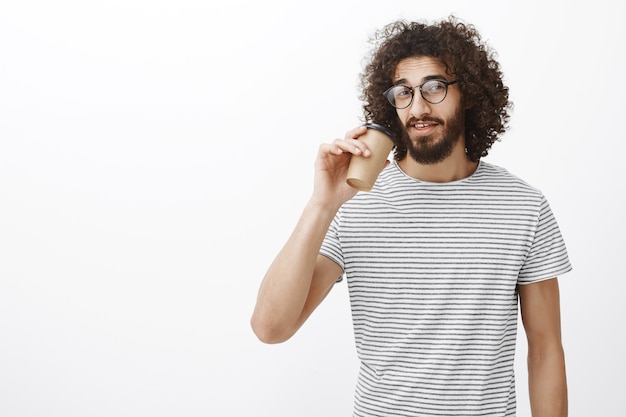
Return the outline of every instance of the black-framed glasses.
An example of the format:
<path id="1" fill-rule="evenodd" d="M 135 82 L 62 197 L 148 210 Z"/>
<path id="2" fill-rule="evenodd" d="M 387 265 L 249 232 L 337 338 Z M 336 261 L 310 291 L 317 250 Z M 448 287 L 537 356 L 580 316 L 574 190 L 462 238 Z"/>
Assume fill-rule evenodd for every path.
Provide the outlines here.
<path id="1" fill-rule="evenodd" d="M 394 85 L 383 93 L 391 105 L 397 109 L 404 109 L 410 106 L 413 101 L 416 89 L 419 89 L 422 98 L 429 103 L 436 104 L 440 103 L 446 98 L 448 90 L 448 86 L 456 83 L 457 81 L 446 82 L 446 81 L 433 79 L 435 80 L 429 80 L 420 85 L 413 87 L 402 85 Z"/>

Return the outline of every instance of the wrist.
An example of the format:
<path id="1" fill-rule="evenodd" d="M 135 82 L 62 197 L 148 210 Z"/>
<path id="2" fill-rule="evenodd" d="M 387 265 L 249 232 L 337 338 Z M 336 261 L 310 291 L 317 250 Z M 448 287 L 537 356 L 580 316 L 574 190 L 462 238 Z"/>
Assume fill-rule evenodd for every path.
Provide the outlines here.
<path id="1" fill-rule="evenodd" d="M 317 199 L 313 196 L 307 203 L 305 207 L 305 211 L 319 218 L 323 218 L 332 220 L 343 203 L 339 203 Z"/>

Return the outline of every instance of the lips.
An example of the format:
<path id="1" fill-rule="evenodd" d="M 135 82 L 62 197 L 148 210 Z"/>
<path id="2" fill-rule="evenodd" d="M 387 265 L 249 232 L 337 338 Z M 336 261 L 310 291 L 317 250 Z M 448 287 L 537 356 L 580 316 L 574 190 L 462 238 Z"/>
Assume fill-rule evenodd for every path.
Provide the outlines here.
<path id="1" fill-rule="evenodd" d="M 432 118 L 427 118 L 419 119 L 413 118 L 407 121 L 407 127 L 412 127 L 419 128 L 443 124 L 443 121 L 438 119 Z"/>
<path id="2" fill-rule="evenodd" d="M 408 121 L 406 125 L 408 129 L 414 129 L 418 131 L 423 132 L 428 131 L 433 129 L 439 125 L 443 125 L 443 121 L 439 120 L 433 118 L 433 119 L 427 118 L 429 119 L 412 119 Z"/>

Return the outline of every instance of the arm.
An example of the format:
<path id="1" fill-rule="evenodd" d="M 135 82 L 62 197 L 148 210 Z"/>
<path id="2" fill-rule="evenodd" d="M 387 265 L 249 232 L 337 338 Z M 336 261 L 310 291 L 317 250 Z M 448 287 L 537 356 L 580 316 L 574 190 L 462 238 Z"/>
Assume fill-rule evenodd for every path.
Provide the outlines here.
<path id="1" fill-rule="evenodd" d="M 278 343 L 289 339 L 300 327 L 329 292 L 342 271 L 338 264 L 319 254 L 326 232 L 340 206 L 355 195 L 356 191 L 347 185 L 345 180 L 351 154 L 362 153 L 367 156 L 369 152 L 363 142 L 356 139 L 367 129 L 363 127 L 348 132 L 345 139 L 339 139 L 331 144 L 321 144 L 315 164 L 315 177 L 313 194 L 306 206 L 292 234 L 269 268 L 260 286 L 256 304 L 251 320 L 251 325 L 255 333 L 260 340 L 267 343 Z"/>
<path id="2" fill-rule="evenodd" d="M 566 375 L 564 353 L 561 340 L 560 307 L 558 283 L 557 278 L 526 285 L 520 285 L 519 292 L 522 319 L 528 342 L 528 361 L 529 391 L 532 417 L 566 417 L 568 412 Z"/>
<path id="3" fill-rule="evenodd" d="M 330 212 L 317 209 L 314 205 L 308 203 L 293 233 L 268 270 L 261 284 L 251 322 L 252 328 L 259 339 L 266 343 L 280 343 L 290 338 L 327 295 L 342 271 L 338 264 L 319 254 L 319 250 L 332 216 Z"/>

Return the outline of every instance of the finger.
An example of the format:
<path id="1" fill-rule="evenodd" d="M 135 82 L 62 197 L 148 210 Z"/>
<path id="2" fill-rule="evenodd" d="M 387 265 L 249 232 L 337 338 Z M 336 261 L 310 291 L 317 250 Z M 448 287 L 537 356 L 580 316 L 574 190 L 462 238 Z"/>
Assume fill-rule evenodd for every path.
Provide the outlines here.
<path id="1" fill-rule="evenodd" d="M 345 137 L 346 139 L 350 138 L 351 139 L 355 139 L 362 135 L 367 131 L 367 127 L 362 125 L 361 125 L 346 132 Z"/>
<path id="2" fill-rule="evenodd" d="M 346 138 L 344 139 L 336 139 L 333 143 L 336 147 L 344 152 L 348 152 L 357 155 L 369 156 L 371 152 L 369 150 L 364 142 L 357 139 L 351 138 Z"/>
<path id="3" fill-rule="evenodd" d="M 320 145 L 319 150 L 319 154 L 326 154 L 341 155 L 347 152 L 349 153 L 350 149 L 349 145 L 343 144 L 339 138 L 332 143 L 325 143 Z"/>
<path id="4" fill-rule="evenodd" d="M 352 141 L 356 140 L 356 142 L 351 142 L 359 151 L 353 153 L 358 153 L 364 156 L 370 156 L 371 153 L 367 146 L 363 141 L 359 141 L 358 138 L 367 132 L 367 127 L 362 125 L 348 131 L 345 136 L 345 140 Z"/>

